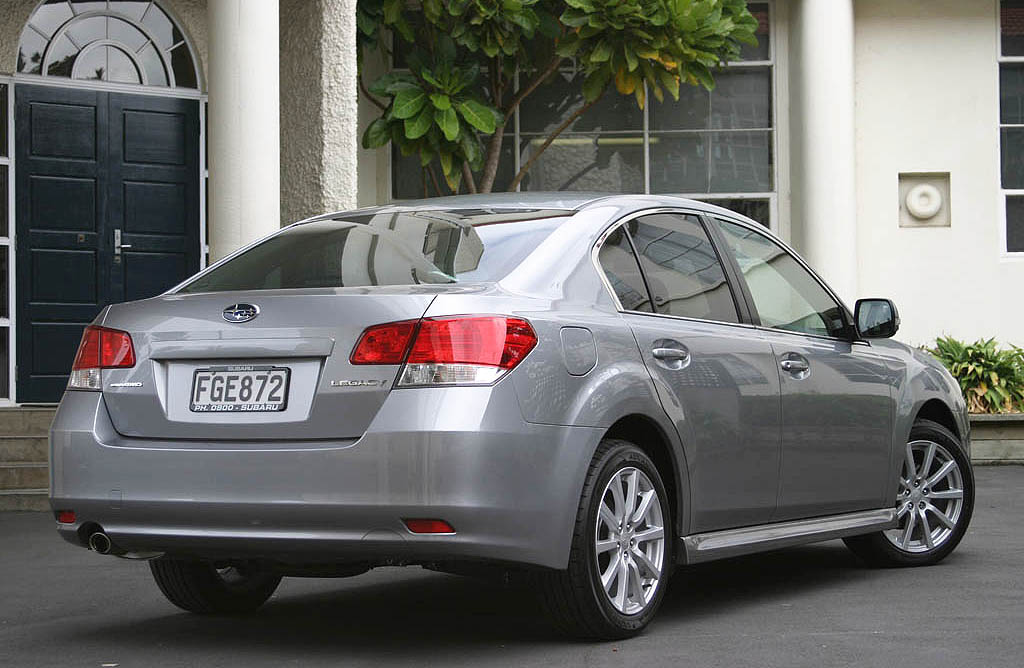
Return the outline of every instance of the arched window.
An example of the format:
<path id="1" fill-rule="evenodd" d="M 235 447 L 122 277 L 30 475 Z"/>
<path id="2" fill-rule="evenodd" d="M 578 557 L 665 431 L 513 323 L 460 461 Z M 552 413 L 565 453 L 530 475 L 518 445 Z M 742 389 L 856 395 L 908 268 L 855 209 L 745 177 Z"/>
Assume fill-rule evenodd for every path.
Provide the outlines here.
<path id="1" fill-rule="evenodd" d="M 197 89 L 197 74 L 192 55 L 184 35 L 167 13 L 154 0 L 46 0 L 37 7 L 23 31 L 20 39 L 17 68 L 19 73 L 87 80 Z"/>

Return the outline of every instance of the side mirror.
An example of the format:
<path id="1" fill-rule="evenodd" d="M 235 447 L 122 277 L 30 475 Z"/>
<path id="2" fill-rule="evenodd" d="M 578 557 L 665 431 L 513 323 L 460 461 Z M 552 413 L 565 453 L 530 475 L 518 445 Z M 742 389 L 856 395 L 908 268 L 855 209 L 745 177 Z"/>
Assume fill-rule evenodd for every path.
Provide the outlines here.
<path id="1" fill-rule="evenodd" d="M 856 302 L 854 317 L 858 333 L 861 338 L 888 338 L 894 336 L 899 329 L 900 321 L 898 312 L 893 302 L 888 299 L 861 299 Z"/>

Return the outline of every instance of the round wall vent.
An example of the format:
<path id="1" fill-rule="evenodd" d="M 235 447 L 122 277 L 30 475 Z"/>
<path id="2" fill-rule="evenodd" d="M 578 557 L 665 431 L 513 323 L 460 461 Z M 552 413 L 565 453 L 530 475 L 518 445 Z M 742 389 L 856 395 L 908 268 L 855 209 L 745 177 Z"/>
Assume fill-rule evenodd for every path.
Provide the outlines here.
<path id="1" fill-rule="evenodd" d="M 916 185 L 907 192 L 905 203 L 908 211 L 915 219 L 926 220 L 935 216 L 942 209 L 943 199 L 941 192 L 933 185 L 925 183 Z"/>

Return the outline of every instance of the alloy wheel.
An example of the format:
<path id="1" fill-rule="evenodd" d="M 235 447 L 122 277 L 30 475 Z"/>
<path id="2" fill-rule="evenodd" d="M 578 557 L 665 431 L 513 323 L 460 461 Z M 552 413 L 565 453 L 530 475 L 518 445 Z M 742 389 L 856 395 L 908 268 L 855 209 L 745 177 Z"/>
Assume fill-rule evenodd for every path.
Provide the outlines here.
<path id="1" fill-rule="evenodd" d="M 595 531 L 595 556 L 601 584 L 608 599 L 619 612 L 628 615 L 641 614 L 655 596 L 664 571 L 665 545 L 664 521 L 661 500 L 656 489 L 647 475 L 636 467 L 625 467 L 616 472 L 611 478 L 602 493 Z"/>
<path id="2" fill-rule="evenodd" d="M 907 443 L 896 503 L 899 526 L 884 532 L 885 537 L 898 549 L 913 553 L 929 552 L 943 545 L 953 533 L 961 516 L 964 503 L 964 486 L 962 473 L 955 459 L 945 446 L 929 440 L 917 440 Z"/>

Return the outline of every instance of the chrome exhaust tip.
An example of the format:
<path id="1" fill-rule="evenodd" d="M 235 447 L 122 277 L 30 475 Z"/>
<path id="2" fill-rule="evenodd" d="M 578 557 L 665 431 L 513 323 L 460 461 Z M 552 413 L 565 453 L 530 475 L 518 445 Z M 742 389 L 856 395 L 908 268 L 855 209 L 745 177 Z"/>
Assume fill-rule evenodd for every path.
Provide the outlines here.
<path id="1" fill-rule="evenodd" d="M 105 555 L 110 554 L 112 547 L 111 539 L 103 531 L 96 531 L 91 534 L 88 539 L 88 545 L 89 549 L 99 554 Z"/>

